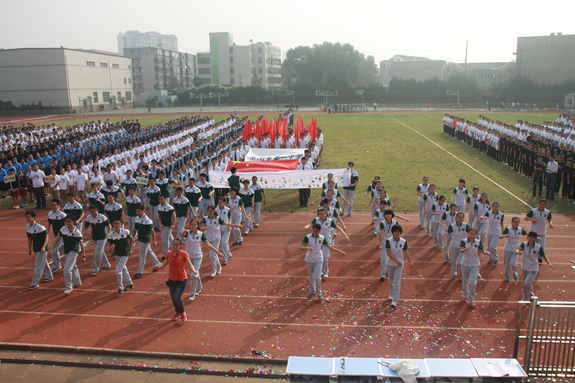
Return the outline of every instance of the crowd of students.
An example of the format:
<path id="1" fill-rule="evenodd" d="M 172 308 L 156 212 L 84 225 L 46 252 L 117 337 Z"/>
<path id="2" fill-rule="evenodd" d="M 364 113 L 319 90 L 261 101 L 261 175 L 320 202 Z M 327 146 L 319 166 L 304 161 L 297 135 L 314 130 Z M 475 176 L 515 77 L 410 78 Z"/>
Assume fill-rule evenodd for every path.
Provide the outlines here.
<path id="1" fill-rule="evenodd" d="M 562 114 L 553 122 L 546 122 L 542 125 L 531 124 L 520 120 L 513 126 L 481 116 L 476 123 L 446 114 L 443 120 L 444 129 L 445 133 L 457 138 L 483 153 L 504 164 L 513 168 L 515 172 L 533 181 L 532 197 L 543 196 L 543 188 L 545 188 L 545 197 L 549 200 L 554 200 L 555 195 L 560 195 L 562 199 L 568 199 L 575 202 L 575 171 L 573 161 L 575 157 L 575 118 L 566 114 Z"/>

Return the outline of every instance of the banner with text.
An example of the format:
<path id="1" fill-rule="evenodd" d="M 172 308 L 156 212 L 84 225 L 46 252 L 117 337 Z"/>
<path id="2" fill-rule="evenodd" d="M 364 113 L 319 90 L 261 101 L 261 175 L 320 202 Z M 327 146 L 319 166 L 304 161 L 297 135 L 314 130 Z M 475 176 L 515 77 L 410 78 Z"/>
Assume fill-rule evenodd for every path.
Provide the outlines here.
<path id="1" fill-rule="evenodd" d="M 246 161 L 272 161 L 301 159 L 304 155 L 305 148 L 299 149 L 268 149 L 250 148 L 244 159 Z"/>
<path id="2" fill-rule="evenodd" d="M 227 165 L 226 171 L 231 171 L 231 167 L 235 167 L 238 173 L 249 172 L 269 172 L 282 171 L 297 170 L 298 164 L 298 160 L 284 160 L 280 161 L 229 161 Z"/>
<path id="3" fill-rule="evenodd" d="M 258 177 L 258 181 L 264 189 L 291 189 L 314 188 L 321 188 L 323 183 L 327 181 L 327 175 L 331 172 L 334 176 L 333 178 L 336 183 L 341 184 L 344 182 L 344 173 L 347 169 L 319 169 L 317 170 L 301 170 L 268 172 L 244 172 L 237 174 L 241 179 L 250 179 L 254 176 Z M 229 188 L 228 179 L 231 175 L 231 172 L 221 172 L 211 171 L 209 174 L 209 182 L 215 188 Z"/>

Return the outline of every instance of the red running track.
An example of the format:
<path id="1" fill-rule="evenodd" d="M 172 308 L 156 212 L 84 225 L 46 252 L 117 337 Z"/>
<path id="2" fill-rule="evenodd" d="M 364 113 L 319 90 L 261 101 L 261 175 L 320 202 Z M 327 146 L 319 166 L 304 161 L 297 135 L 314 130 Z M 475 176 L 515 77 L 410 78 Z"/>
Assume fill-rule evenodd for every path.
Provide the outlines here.
<path id="1" fill-rule="evenodd" d="M 219 276 L 211 278 L 209 260 L 205 256 L 201 271 L 204 289 L 194 301 L 185 301 L 188 323 L 169 321 L 174 311 L 165 283 L 166 272 L 151 273 L 152 265 L 148 264 L 143 278 L 135 280 L 135 289 L 118 296 L 113 268 L 90 277 L 93 246 L 87 245 L 88 262 L 79 262 L 83 285 L 68 295 L 62 294 L 64 286 L 61 270 L 55 274 L 56 279 L 32 291 L 26 289 L 32 279 L 33 261 L 26 249 L 24 210 L 2 212 L 0 222 L 3 240 L 0 246 L 0 342 L 58 346 L 92 347 L 157 352 L 180 352 L 192 354 L 249 356 L 252 349 L 266 351 L 277 359 L 295 355 L 335 356 L 444 357 L 508 357 L 512 354 L 516 304 L 521 296 L 521 282 L 503 282 L 503 264 L 487 265 L 485 254 L 480 270 L 485 281 L 478 282 L 477 307 L 471 310 L 461 303 L 461 281 L 450 280 L 450 267 L 444 265 L 442 251 L 432 248 L 432 242 L 417 225 L 416 214 L 408 214 L 409 222 L 401 222 L 415 264 L 404 271 L 400 308 L 393 311 L 387 304 L 388 284 L 379 282 L 379 252 L 368 213 L 358 213 L 344 219 L 351 242 L 338 235 L 335 246 L 348 252 L 347 256 L 332 253 L 329 278 L 322 285 L 325 301 L 307 300 L 307 274 L 303 252 L 298 249 L 305 232 L 302 228 L 314 217 L 308 212 L 263 212 L 261 226 L 244 238 L 244 246 L 232 248 L 234 257 Z M 535 283 L 535 292 L 540 300 L 571 300 L 574 283 L 571 265 L 573 243 L 572 228 L 574 217 L 556 214 L 554 218 L 555 229 L 548 234 L 547 250 L 556 272 L 543 265 Z M 137 267 L 137 244 L 128 264 L 131 275 Z M 36 210 L 45 225 L 47 210 Z M 499 242 L 499 254 L 502 259 L 504 239 Z M 507 215 L 506 225 L 513 215 Z"/>

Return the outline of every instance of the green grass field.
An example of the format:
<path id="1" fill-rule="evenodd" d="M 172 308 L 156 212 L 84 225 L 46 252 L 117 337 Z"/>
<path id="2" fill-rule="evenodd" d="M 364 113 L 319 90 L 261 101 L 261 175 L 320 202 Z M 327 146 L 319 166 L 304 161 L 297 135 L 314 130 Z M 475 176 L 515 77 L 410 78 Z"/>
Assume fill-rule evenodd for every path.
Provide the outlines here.
<path id="1" fill-rule="evenodd" d="M 363 114 L 318 114 L 318 127 L 322 128 L 325 137 L 322 169 L 346 168 L 348 161 L 353 161 L 360 178 L 355 197 L 355 211 L 368 211 L 369 197 L 362 198 L 366 189 L 376 175 L 380 176 L 390 197 L 399 197 L 397 211 L 417 211 L 416 187 L 424 176 L 430 177 L 430 182 L 436 184 L 438 194 L 444 194 L 449 199 L 460 178 L 466 179 L 468 190 L 477 185 L 481 191 L 489 192 L 489 201 L 500 201 L 502 212 L 523 213 L 530 209 L 510 194 L 510 192 L 531 206 L 536 206 L 537 199 L 529 197 L 531 181 L 518 175 L 511 169 L 476 151 L 467 145 L 443 133 L 441 113 L 417 113 Z M 299 204 L 297 190 L 268 190 L 266 209 L 281 210 L 295 210 Z M 493 113 L 492 118 L 512 124 L 520 119 L 535 123 L 556 119 L 556 113 Z M 574 205 L 566 200 L 556 199 L 547 206 L 554 213 L 571 213 Z M 400 123 L 401 122 L 411 127 L 470 165 L 509 191 L 509 193 L 424 138 Z M 139 117 L 140 122 L 145 125 L 172 120 L 174 116 Z M 86 121 L 93 121 L 94 117 L 86 119 L 59 121 L 56 126 L 67 126 Z M 460 117 L 476 122 L 479 113 L 457 113 Z M 7 208 L 11 207 L 11 199 L 1 201 L 0 207 Z M 319 189 L 313 189 L 311 195 L 313 200 L 320 194 Z M 305 115 L 305 125 L 311 120 L 312 115 Z M 109 120 L 119 121 L 120 117 Z M 482 112 L 486 117 L 491 114 Z"/>

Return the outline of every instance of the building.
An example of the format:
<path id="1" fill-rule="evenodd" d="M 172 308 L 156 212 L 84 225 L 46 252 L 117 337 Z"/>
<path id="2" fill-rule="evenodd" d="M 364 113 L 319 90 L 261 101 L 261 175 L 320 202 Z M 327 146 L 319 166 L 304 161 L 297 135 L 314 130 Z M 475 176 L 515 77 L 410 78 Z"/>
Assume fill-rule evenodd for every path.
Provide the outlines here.
<path id="1" fill-rule="evenodd" d="M 503 81 L 515 76 L 517 69 L 515 61 L 511 61 L 509 62 L 498 62 L 476 63 L 460 63 L 456 64 L 461 71 L 467 70 L 465 71 L 475 74 L 479 83 L 483 85 L 491 83 L 495 83 Z"/>
<path id="2" fill-rule="evenodd" d="M 150 92 L 154 91 L 169 90 L 170 85 L 170 81 L 174 76 L 178 81 L 178 89 L 185 89 L 193 87 L 193 80 L 197 73 L 197 59 L 196 55 L 164 49 L 152 48 L 126 48 L 124 51 L 125 56 L 131 58 L 133 69 L 133 79 L 134 89 L 138 102 L 143 103 L 148 98 Z"/>
<path id="3" fill-rule="evenodd" d="M 116 108 L 133 106 L 133 97 L 131 59 L 115 53 L 93 50 L 72 49 L 62 48 L 27 48 L 0 50 L 0 101 L 10 101 L 15 105 L 29 104 L 41 102 L 45 106 L 77 108 L 81 105 L 92 110 L 105 110 Z"/>
<path id="4" fill-rule="evenodd" d="M 233 41 L 233 34 L 226 32 L 209 33 L 210 43 L 210 52 L 198 53 L 198 76 L 202 84 L 219 84 L 224 86 L 245 85 L 250 85 L 254 76 L 260 77 L 265 88 L 281 88 L 281 49 L 268 42 L 251 43 L 247 45 L 236 45 Z"/>
<path id="5" fill-rule="evenodd" d="M 548 36 L 519 37 L 517 41 L 517 72 L 518 76 L 524 77 L 539 85 L 549 85 L 562 84 L 569 80 L 575 80 L 575 35 L 566 35 L 552 33 Z"/>
<path id="6" fill-rule="evenodd" d="M 457 69 L 450 67 L 447 61 L 441 60 L 432 60 L 422 57 L 396 55 L 388 60 L 380 61 L 380 83 L 385 86 L 389 85 L 390 80 L 394 78 L 404 80 L 413 79 L 417 81 L 423 81 L 433 79 L 446 80 L 450 72 Z"/>
<path id="7" fill-rule="evenodd" d="M 133 30 L 123 33 L 119 33 L 117 37 L 118 45 L 118 51 L 120 54 L 124 54 L 124 48 L 143 48 L 150 47 L 174 51 L 178 51 L 177 37 L 174 35 L 164 35 L 154 31 L 148 32 L 141 32 Z"/>
<path id="8" fill-rule="evenodd" d="M 575 93 L 568 93 L 570 94 L 566 94 L 564 98 L 564 108 L 567 109 L 575 109 Z"/>

